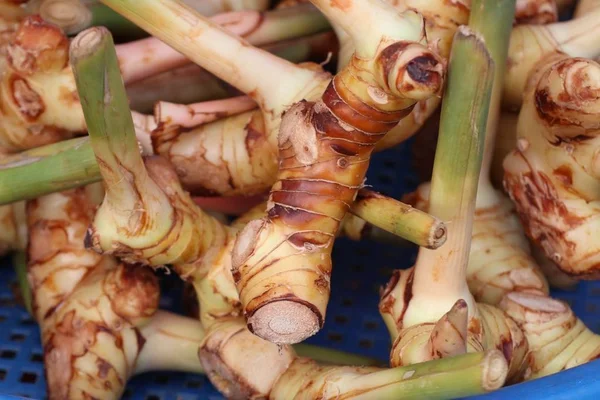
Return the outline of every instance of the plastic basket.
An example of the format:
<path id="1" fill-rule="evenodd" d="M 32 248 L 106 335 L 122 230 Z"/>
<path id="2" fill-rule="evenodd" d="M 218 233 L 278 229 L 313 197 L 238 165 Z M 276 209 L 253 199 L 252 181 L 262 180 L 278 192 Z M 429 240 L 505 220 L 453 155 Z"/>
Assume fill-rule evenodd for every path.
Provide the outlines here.
<path id="1" fill-rule="evenodd" d="M 385 360 L 389 356 L 390 339 L 377 308 L 380 287 L 387 282 L 393 269 L 407 267 L 413 264 L 416 253 L 415 248 L 401 248 L 370 242 L 357 243 L 340 238 L 334 249 L 334 270 L 332 278 L 332 293 L 324 329 L 306 342 L 379 358 Z M 45 381 L 43 371 L 42 352 L 38 327 L 25 310 L 15 301 L 11 287 L 15 279 L 9 260 L 4 260 L 0 268 L 0 394 L 41 399 L 45 398 Z M 546 378 L 505 388 L 478 398 L 485 399 L 526 398 L 563 399 L 575 399 L 596 398 L 600 392 L 600 360 Z M 131 379 L 122 399 L 149 400 L 177 400 L 224 399 L 204 376 L 180 373 L 163 372 L 144 374 Z M 398 198 L 403 194 L 414 189 L 418 183 L 411 171 L 409 143 L 375 156 L 369 170 L 367 183 L 377 190 Z M 600 282 L 583 282 L 575 292 L 555 291 L 554 296 L 567 301 L 579 317 L 595 332 L 600 332 Z M 181 283 L 176 276 L 163 276 L 161 308 L 177 311 L 181 310 Z"/>

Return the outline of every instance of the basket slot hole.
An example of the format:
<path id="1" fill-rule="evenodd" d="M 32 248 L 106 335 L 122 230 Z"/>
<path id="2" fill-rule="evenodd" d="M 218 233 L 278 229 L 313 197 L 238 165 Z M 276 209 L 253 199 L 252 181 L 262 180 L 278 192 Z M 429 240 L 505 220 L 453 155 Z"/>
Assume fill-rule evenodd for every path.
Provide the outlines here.
<path id="1" fill-rule="evenodd" d="M 385 160 L 383 163 L 384 167 L 388 168 L 393 169 L 396 167 L 396 162 L 392 160 Z"/>
<path id="2" fill-rule="evenodd" d="M 348 322 L 348 318 L 346 316 L 342 315 L 337 315 L 334 317 L 334 321 L 339 324 L 343 325 L 347 323 Z"/>
<path id="3" fill-rule="evenodd" d="M 25 340 L 26 336 L 22 333 L 14 333 L 10 335 L 10 340 L 16 342 L 21 342 Z"/>
<path id="4" fill-rule="evenodd" d="M 154 377 L 154 382 L 158 383 L 159 384 L 168 384 L 169 379 L 168 376 L 164 375 L 158 375 Z"/>
<path id="5" fill-rule="evenodd" d="M 374 321 L 368 321 L 364 323 L 364 327 L 368 330 L 376 330 L 378 327 L 378 323 Z"/>
<path id="6" fill-rule="evenodd" d="M 6 320 L 7 318 L 6 316 L 2 315 L 0 315 L 0 322 L 2 322 Z"/>
<path id="7" fill-rule="evenodd" d="M 330 341 L 338 343 L 342 341 L 343 340 L 343 336 L 342 334 L 330 332 L 327 336 Z"/>
<path id="8" fill-rule="evenodd" d="M 344 298 L 342 301 L 342 306 L 346 307 L 350 307 L 354 304 L 353 303 L 352 299 L 348 298 Z"/>
<path id="9" fill-rule="evenodd" d="M 5 359 L 12 359 L 16 358 L 17 353 L 13 350 L 0 350 L 0 358 Z"/>
<path id="10" fill-rule="evenodd" d="M 29 316 L 28 316 L 24 318 L 20 321 L 21 325 L 29 326 L 33 326 L 37 325 L 37 322 Z"/>
<path id="11" fill-rule="evenodd" d="M 364 271 L 364 269 L 363 265 L 359 264 L 355 264 L 350 267 L 352 272 L 360 272 Z"/>
<path id="12" fill-rule="evenodd" d="M 161 398 L 159 396 L 155 395 L 148 395 L 147 397 L 146 395 L 146 400 L 161 400 Z"/>
<path id="13" fill-rule="evenodd" d="M 362 348 L 369 349 L 373 347 L 373 343 L 372 341 L 367 339 L 364 339 L 359 341 L 359 346 Z"/>
<path id="14" fill-rule="evenodd" d="M 131 398 L 132 394 L 132 391 L 130 389 L 126 389 L 123 394 L 122 397 L 123 399 L 127 399 Z"/>
<path id="15" fill-rule="evenodd" d="M 23 372 L 20 377 L 19 380 L 20 382 L 28 384 L 35 384 L 37 380 L 38 376 L 37 373 L 33 372 Z"/>
<path id="16" fill-rule="evenodd" d="M 43 361 L 43 355 L 39 353 L 33 353 L 30 358 L 30 361 L 35 362 L 42 363 Z"/>
<path id="17" fill-rule="evenodd" d="M 198 380 L 190 380 L 185 383 L 186 387 L 190 388 L 191 389 L 196 389 L 201 387 L 202 386 L 202 382 Z"/>
<path id="18" fill-rule="evenodd" d="M 386 174 L 378 174 L 377 178 L 380 183 L 386 185 L 392 184 L 393 182 L 393 178 Z"/>
<path id="19" fill-rule="evenodd" d="M 6 370 L 2 369 L 0 369 L 0 381 L 3 381 L 5 379 L 7 372 Z"/>

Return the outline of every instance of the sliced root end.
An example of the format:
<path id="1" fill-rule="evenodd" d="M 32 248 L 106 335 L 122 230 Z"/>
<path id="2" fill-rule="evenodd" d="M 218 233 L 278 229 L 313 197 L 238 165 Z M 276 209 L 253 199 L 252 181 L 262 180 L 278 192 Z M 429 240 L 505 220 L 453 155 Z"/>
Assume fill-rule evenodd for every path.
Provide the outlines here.
<path id="1" fill-rule="evenodd" d="M 440 221 L 432 227 L 429 239 L 427 248 L 432 249 L 436 249 L 442 246 L 446 242 L 447 238 L 447 229 L 444 223 Z"/>
<path id="2" fill-rule="evenodd" d="M 268 304 L 257 310 L 248 320 L 248 324 L 252 332 L 263 339 L 274 343 L 283 344 L 293 344 L 301 342 L 316 333 L 320 328 L 320 321 L 314 310 L 303 304 L 292 301 L 277 301 Z"/>
<path id="3" fill-rule="evenodd" d="M 484 361 L 482 377 L 482 386 L 486 391 L 490 391 L 498 389 L 502 387 L 506 380 L 508 372 L 508 365 L 506 360 L 501 352 L 497 350 L 494 350 L 487 352 Z"/>

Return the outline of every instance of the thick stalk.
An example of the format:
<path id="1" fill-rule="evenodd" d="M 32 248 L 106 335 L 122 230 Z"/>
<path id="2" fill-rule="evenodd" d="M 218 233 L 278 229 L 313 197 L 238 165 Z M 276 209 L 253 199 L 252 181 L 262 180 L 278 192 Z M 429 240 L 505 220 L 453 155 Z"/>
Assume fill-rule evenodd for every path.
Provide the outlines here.
<path id="1" fill-rule="evenodd" d="M 280 343 L 297 343 L 317 332 L 323 324 L 329 293 L 331 266 L 331 251 L 336 232 L 363 182 L 374 145 L 392 127 L 408 113 L 416 101 L 436 94 L 442 88 L 445 72 L 441 60 L 422 45 L 425 41 L 422 19 L 411 13 L 403 14 L 387 13 L 378 25 L 378 41 L 369 45 L 366 37 L 360 46 L 367 59 L 356 55 L 348 66 L 338 73 L 318 102 L 300 101 L 287 110 L 282 120 L 279 138 L 279 169 L 277 181 L 272 188 L 265 218 L 250 222 L 238 236 L 232 255 L 234 276 L 250 329 L 257 335 L 267 340 Z M 350 15 L 361 10 L 374 15 L 362 17 L 373 19 L 375 14 L 382 15 L 389 9 L 382 3 L 358 0 L 351 4 Z M 317 6 L 328 15 L 346 20 L 331 4 L 318 1 Z M 393 24 L 388 16 L 396 16 Z"/>
<path id="2" fill-rule="evenodd" d="M 83 186 L 101 180 L 99 168 L 89 142 L 89 138 L 85 137 L 70 140 L 29 150 L 14 156 L 4 158 L 0 163 L 0 204 L 8 204 L 16 201 L 32 199 L 42 195 Z"/>
<path id="3" fill-rule="evenodd" d="M 277 114 L 283 112 L 282 105 L 290 101 L 290 93 L 295 94 L 314 84 L 315 72 L 298 67 L 267 52 L 248 46 L 247 42 L 232 34 L 179 1 L 175 0 L 148 0 L 143 3 L 133 0 L 103 0 L 104 3 L 164 42 L 213 74 L 252 97 L 265 110 L 271 110 Z M 281 85 L 280 81 L 285 81 L 287 85 Z"/>
<path id="4" fill-rule="evenodd" d="M 441 360 L 437 360 L 409 366 L 388 369 L 320 366 L 310 360 L 301 358 L 295 360 L 287 371 L 278 379 L 270 395 L 272 399 L 308 400 L 317 398 L 322 399 L 371 399 L 375 400 L 392 399 L 442 399 L 462 397 L 487 392 L 500 388 L 504 383 L 507 373 L 506 361 L 498 350 L 468 354 Z"/>
<path id="5" fill-rule="evenodd" d="M 476 208 L 480 209 L 492 206 L 497 202 L 498 196 L 490 181 L 490 170 L 494 153 L 496 133 L 500 115 L 500 106 L 506 66 L 511 28 L 508 24 L 498 24 L 497 20 L 506 21 L 513 20 L 515 13 L 515 0 L 499 0 L 494 2 L 486 1 L 476 1 L 472 3 L 470 22 L 471 29 L 482 34 L 495 66 L 493 80 L 493 87 L 490 102 L 490 108 L 488 113 L 483 158 L 479 178 Z"/>
<path id="6" fill-rule="evenodd" d="M 156 266 L 167 264 L 193 263 L 201 260 L 208 250 L 224 242 L 227 236 L 226 230 L 219 221 L 199 210 L 190 197 L 180 186 L 174 171 L 167 161 L 158 157 L 142 159 L 135 135 L 113 43 L 109 32 L 103 28 L 91 28 L 77 35 L 71 46 L 71 60 L 92 144 L 107 190 L 105 198 L 95 217 L 86 237 L 86 245 L 101 253 L 115 254 L 125 260 Z"/>
<path id="7" fill-rule="evenodd" d="M 439 320 L 459 298 L 467 301 L 470 317 L 475 315 L 474 301 L 469 292 L 466 281 L 466 270 L 470 246 L 477 185 L 482 159 L 485 134 L 493 81 L 494 63 L 479 36 L 468 28 L 461 28 L 455 36 L 449 70 L 449 79 L 445 90 L 440 125 L 440 131 L 433 171 L 430 198 L 430 213 L 446 223 L 449 230 L 445 245 L 434 251 L 421 248 L 416 262 L 412 298 L 404 317 L 406 327 Z"/>
<path id="8" fill-rule="evenodd" d="M 263 12 L 253 11 L 245 11 L 224 13 L 212 17 L 210 21 L 223 27 L 229 32 L 246 40 L 255 46 L 263 46 L 275 42 L 323 32 L 328 29 L 328 24 L 324 17 L 313 7 L 306 5 L 287 10 Z M 191 59 L 159 39 L 155 37 L 119 45 L 117 51 L 123 76 L 128 83 L 138 80 L 138 76 L 142 78 L 185 65 L 194 61 L 201 65 L 200 58 Z M 141 64 L 139 60 L 144 60 Z"/>
<path id="9" fill-rule="evenodd" d="M 595 238 L 600 228 L 598 217 L 600 213 L 598 155 L 595 151 L 599 130 L 598 119 L 600 111 L 600 65 L 592 60 L 558 55 L 545 61 L 530 78 L 517 126 L 516 149 L 507 156 L 504 163 L 505 175 L 505 187 L 516 205 L 527 235 L 540 247 L 548 258 L 573 277 L 592 279 L 600 275 L 600 254 Z"/>
<path id="10" fill-rule="evenodd" d="M 247 111 L 251 110 L 257 107 L 256 103 L 250 98 L 246 96 L 242 96 L 223 100 L 219 100 L 190 104 L 178 104 L 161 101 L 157 102 L 154 108 L 154 117 L 157 124 L 161 124 L 167 128 L 176 126 L 180 126 L 184 128 L 190 128 Z"/>

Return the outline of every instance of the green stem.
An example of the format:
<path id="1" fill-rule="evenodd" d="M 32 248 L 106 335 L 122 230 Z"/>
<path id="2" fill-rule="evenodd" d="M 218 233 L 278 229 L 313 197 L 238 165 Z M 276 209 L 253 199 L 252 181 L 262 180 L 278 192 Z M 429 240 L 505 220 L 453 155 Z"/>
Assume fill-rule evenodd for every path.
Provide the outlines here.
<path id="1" fill-rule="evenodd" d="M 25 252 L 20 251 L 13 254 L 12 260 L 13 266 L 15 270 L 21 293 L 26 310 L 32 315 L 32 294 L 27 275 L 27 261 Z"/>
<path id="2" fill-rule="evenodd" d="M 494 193 L 490 178 L 490 172 L 494 151 L 494 145 L 500 114 L 500 108 L 506 66 L 508 55 L 509 42 L 512 29 L 512 25 L 508 23 L 501 23 L 497 21 L 509 21 L 514 20 L 516 0 L 472 0 L 469 27 L 474 31 L 481 35 L 489 51 L 495 66 L 492 92 L 485 139 L 484 153 L 480 176 L 477 202 L 479 206 L 490 206 L 488 193 Z"/>
<path id="3" fill-rule="evenodd" d="M 107 197 L 114 203 L 129 210 L 135 210 L 139 194 L 132 184 L 132 178 L 147 180 L 147 173 L 139 150 L 125 88 L 120 73 L 118 60 L 110 32 L 105 27 L 95 27 L 80 33 L 71 44 L 70 55 L 71 66 L 73 70 L 93 150 L 99 163 L 101 173 L 106 185 Z"/>
<path id="4" fill-rule="evenodd" d="M 469 256 L 476 197 L 493 82 L 494 64 L 482 38 L 467 26 L 461 26 L 455 35 L 449 63 L 447 85 L 443 96 L 439 135 L 432 174 L 429 213 L 445 222 L 448 227 L 448 237 L 445 245 L 434 251 L 421 248 L 418 255 L 413 282 L 413 298 L 404 318 L 407 326 L 436 321 L 443 316 L 457 300 L 464 299 L 473 313 L 476 307 L 466 282 L 466 269 Z"/>
<path id="5" fill-rule="evenodd" d="M 374 192 L 366 190 L 361 190 L 351 210 L 352 214 L 356 215 L 371 224 L 384 230 L 418 245 L 432 249 L 440 247 L 446 241 L 446 228 L 444 223 L 435 217 L 401 202 Z"/>
<path id="6" fill-rule="evenodd" d="M 300 357 L 307 357 L 321 364 L 328 364 L 362 366 L 382 366 L 386 364 L 384 361 L 373 358 L 345 352 L 333 349 L 307 344 L 297 344 L 292 347 Z"/>
<path id="7" fill-rule="evenodd" d="M 104 26 L 108 28 L 114 36 L 119 38 L 121 40 L 136 40 L 148 36 L 148 34 L 142 29 L 130 21 L 103 4 L 99 3 L 95 3 L 88 6 L 92 16 L 91 21 L 89 26 Z"/>
<path id="8" fill-rule="evenodd" d="M 42 195 L 57 192 L 82 186 L 101 180 L 100 172 L 87 136 L 69 140 L 33 149 L 16 155 L 3 158 L 0 162 L 0 205 L 36 198 Z"/>

